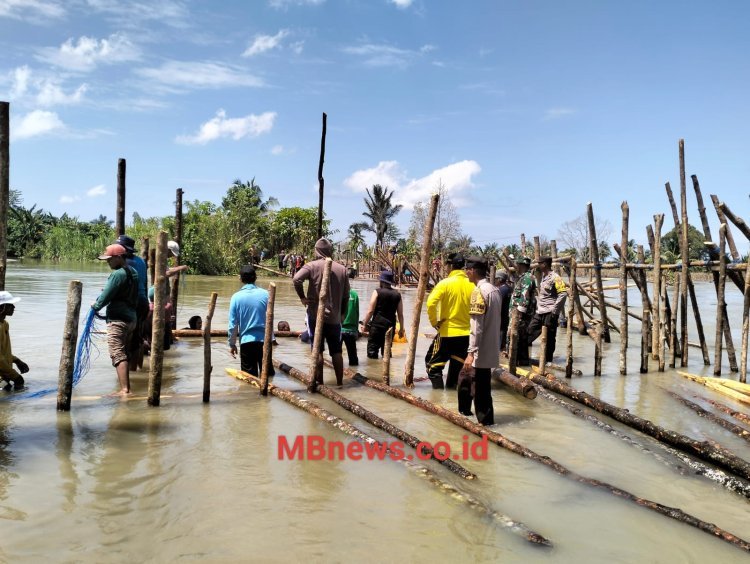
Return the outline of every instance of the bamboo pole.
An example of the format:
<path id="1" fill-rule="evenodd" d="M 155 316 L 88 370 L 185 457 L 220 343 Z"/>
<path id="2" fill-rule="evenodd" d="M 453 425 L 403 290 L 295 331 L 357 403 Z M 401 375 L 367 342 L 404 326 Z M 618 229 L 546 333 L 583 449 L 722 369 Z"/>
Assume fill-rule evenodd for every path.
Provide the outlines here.
<path id="1" fill-rule="evenodd" d="M 714 367 L 713 373 L 717 376 L 721 375 L 722 347 L 722 331 L 723 321 L 722 310 L 725 305 L 725 293 L 726 273 L 725 268 L 727 260 L 726 253 L 726 224 L 722 223 L 720 227 L 719 232 L 720 241 L 719 245 L 720 253 L 720 266 L 718 286 L 716 327 Z"/>
<path id="2" fill-rule="evenodd" d="M 595 344 L 594 359 L 594 376 L 600 377 L 602 373 L 602 329 L 600 325 L 596 330 L 594 344 Z"/>
<path id="3" fill-rule="evenodd" d="M 157 241 L 156 256 L 155 263 L 154 303 L 151 348 L 148 393 L 147 403 L 151 406 L 159 406 L 160 400 L 164 345 L 164 334 L 166 327 L 165 312 L 166 298 L 165 291 L 166 287 L 167 249 L 167 234 L 164 230 L 158 234 Z"/>
<path id="4" fill-rule="evenodd" d="M 383 381 L 390 386 L 390 368 L 392 353 L 392 347 L 394 336 L 394 327 L 390 327 L 386 333 L 385 338 L 382 366 Z"/>
<path id="5" fill-rule="evenodd" d="M 118 237 L 125 233 L 126 189 L 126 159 L 122 158 L 118 158 L 117 177 L 117 192 L 115 234 Z"/>
<path id="6" fill-rule="evenodd" d="M 149 253 L 150 240 L 148 236 L 141 237 L 140 255 L 146 264 L 148 269 L 149 258 L 150 254 Z"/>
<path id="7" fill-rule="evenodd" d="M 641 348 L 641 356 L 640 373 L 643 374 L 648 373 L 649 369 L 649 348 L 651 344 L 649 341 L 649 333 L 650 313 L 644 310 L 643 314 Z"/>
<path id="8" fill-rule="evenodd" d="M 179 187 L 176 191 L 175 226 L 175 242 L 181 247 L 180 256 L 175 257 L 175 265 L 178 266 L 182 264 L 182 256 L 183 212 L 183 190 Z M 179 289 L 179 283 L 182 273 L 178 272 L 175 276 L 171 288 L 172 319 L 170 329 L 177 329 L 177 317 Z M 171 321 L 167 320 L 168 324 Z"/>
<path id="9" fill-rule="evenodd" d="M 699 348 L 701 348 L 704 364 L 706 366 L 710 365 L 710 359 L 709 352 L 705 336 L 698 303 L 692 278 L 692 277 L 688 272 L 688 288 L 691 305 L 693 312 L 699 339 Z"/>
<path id="10" fill-rule="evenodd" d="M 599 294 L 595 295 L 591 293 L 579 284 L 577 289 L 586 296 L 592 303 L 596 303 L 598 308 L 600 303 Z M 607 304 L 605 300 L 604 304 L 605 306 L 605 311 L 604 318 L 608 327 L 615 331 L 619 333 L 619 330 L 612 320 L 608 316 L 606 313 L 606 306 L 611 304 Z"/>
<path id="11" fill-rule="evenodd" d="M 522 256 L 526 256 L 527 246 L 526 238 L 524 233 L 520 234 L 521 255 Z"/>
<path id="12" fill-rule="evenodd" d="M 600 312 L 604 342 L 609 343 L 610 341 L 609 326 L 607 322 L 606 311 L 606 307 L 604 303 L 604 293 L 602 287 L 601 265 L 599 257 L 598 244 L 594 220 L 593 206 L 591 202 L 587 204 L 587 208 L 590 254 L 594 265 L 593 269 L 595 276 L 598 293 L 598 304 Z"/>
<path id="13" fill-rule="evenodd" d="M 528 381 L 500 368 L 497 368 L 492 371 L 492 376 L 509 388 L 515 391 L 527 399 L 535 399 L 537 395 L 537 387 Z"/>
<path id="14" fill-rule="evenodd" d="M 0 291 L 5 290 L 5 283 L 7 267 L 7 250 L 8 216 L 10 187 L 9 183 L 10 173 L 10 121 L 9 102 L 0 102 Z"/>
<path id="15" fill-rule="evenodd" d="M 317 238 L 320 239 L 323 235 L 323 214 L 324 192 L 324 184 L 323 169 L 325 158 L 326 130 L 327 130 L 327 115 L 324 111 L 322 114 L 322 127 L 318 173 L 317 175 L 319 184 L 319 196 L 317 222 Z"/>
<path id="16" fill-rule="evenodd" d="M 212 367 L 211 346 L 211 325 L 218 296 L 218 292 L 212 292 L 205 321 L 202 328 L 204 351 L 204 369 L 203 392 L 202 401 L 207 404 L 210 400 L 210 383 L 213 366 Z"/>
<path id="17" fill-rule="evenodd" d="M 627 375 L 627 370 L 628 327 L 628 307 L 627 284 L 627 270 L 625 266 L 625 261 L 621 261 L 620 266 L 620 305 L 621 309 L 620 320 L 620 346 L 619 367 L 620 375 Z M 629 207 L 627 201 L 623 201 L 621 205 L 622 216 L 621 247 L 626 257 L 629 240 L 628 238 L 629 218 Z"/>
<path id="18" fill-rule="evenodd" d="M 540 236 L 534 236 L 533 239 L 534 259 L 534 263 L 538 264 L 541 257 L 541 253 Z M 534 274 L 535 274 L 537 288 L 540 286 L 542 277 L 541 272 L 537 268 Z"/>
<path id="19" fill-rule="evenodd" d="M 750 239 L 750 228 L 743 219 L 733 213 L 724 202 L 720 202 L 717 207 L 725 214 L 726 218 L 730 220 L 743 234 L 748 239 Z"/>
<path id="20" fill-rule="evenodd" d="M 272 268 L 259 264 L 253 264 L 254 268 L 259 269 L 261 269 L 272 273 L 278 276 L 290 278 L 293 278 L 293 276 L 287 273 L 282 272 Z"/>
<path id="21" fill-rule="evenodd" d="M 666 354 L 667 332 L 667 286 L 666 281 L 662 279 L 662 275 L 660 272 L 660 292 L 661 296 L 660 305 L 660 319 L 658 329 L 659 339 L 658 348 L 659 346 L 658 369 L 659 372 L 665 372 Z"/>
<path id="22" fill-rule="evenodd" d="M 680 242 L 681 256 L 683 267 L 680 271 L 681 279 L 681 308 L 680 313 L 681 341 L 683 344 L 681 351 L 681 366 L 684 367 L 688 365 L 688 353 L 689 347 L 684 345 L 688 342 L 688 316 L 687 311 L 688 291 L 689 261 L 688 234 L 688 223 L 685 167 L 684 140 L 680 138 L 679 143 L 680 190 L 681 200 L 681 238 Z"/>
<path id="23" fill-rule="evenodd" d="M 578 266 L 575 258 L 571 257 L 570 263 L 569 282 L 571 297 L 571 307 L 577 315 L 578 328 L 579 334 L 586 335 L 587 333 L 583 316 L 583 309 L 578 291 L 577 276 L 577 270 Z"/>
<path id="24" fill-rule="evenodd" d="M 743 309 L 743 322 L 741 346 L 741 359 L 739 380 L 743 383 L 747 382 L 748 347 L 748 342 L 750 330 L 750 258 L 749 256 L 745 278 Z"/>
<path id="25" fill-rule="evenodd" d="M 677 333 L 677 315 L 680 287 L 680 278 L 676 276 L 674 277 L 673 298 L 673 307 L 671 313 L 670 349 L 670 359 L 669 368 L 676 368 L 676 359 L 678 352 L 679 345 Z M 683 346 L 687 346 L 686 342 Z"/>
<path id="26" fill-rule="evenodd" d="M 511 309 L 511 313 L 509 327 L 509 355 L 508 353 L 509 360 L 508 364 L 509 366 L 509 370 L 512 374 L 516 374 L 518 338 L 518 312 L 515 307 Z"/>
<path id="27" fill-rule="evenodd" d="M 148 262 L 149 274 L 151 282 L 151 286 L 155 286 L 155 276 L 156 252 L 156 248 L 149 248 L 149 258 Z M 158 244 L 158 236 L 157 238 L 157 246 Z"/>
<path id="28" fill-rule="evenodd" d="M 387 458 L 404 464 L 408 469 L 434 486 L 440 491 L 465 504 L 483 515 L 493 518 L 504 528 L 530 542 L 546 546 L 551 546 L 550 541 L 532 530 L 522 523 L 491 509 L 482 502 L 470 495 L 462 492 L 449 483 L 444 481 L 423 465 L 416 464 L 386 448 Z M 303 398 L 292 392 L 270 385 L 269 390 L 271 394 L 296 407 L 303 410 L 344 433 L 366 444 L 376 446 L 380 444 L 372 437 L 311 401 Z M 247 373 L 241 372 L 235 377 L 257 387 L 260 385 L 259 379 Z"/>
<path id="29" fill-rule="evenodd" d="M 679 401 L 684 405 L 695 412 L 701 417 L 713 422 L 746 441 L 746 442 L 750 442 L 750 432 L 742 427 L 734 424 L 704 409 L 700 406 L 681 396 L 676 393 L 669 390 L 665 390 L 668 394 Z"/>
<path id="30" fill-rule="evenodd" d="M 720 206 L 720 201 L 716 194 L 709 195 L 710 196 L 718 217 L 720 224 L 727 224 L 726 233 L 726 242 L 733 260 L 734 261 L 740 261 L 740 255 L 738 251 L 730 228 L 725 214 Z"/>
<path id="31" fill-rule="evenodd" d="M 662 281 L 661 268 L 661 234 L 664 218 L 664 214 L 654 214 L 654 244 L 652 248 L 652 253 L 654 269 L 652 276 L 653 297 L 652 302 L 653 326 L 654 328 L 652 340 L 652 358 L 660 361 L 661 341 L 660 328 L 662 321 L 661 286 Z"/>
<path id="32" fill-rule="evenodd" d="M 673 217 L 675 226 L 679 226 L 680 222 L 680 217 L 679 217 L 672 190 L 669 182 L 665 182 L 665 187 Z"/>
<path id="33" fill-rule="evenodd" d="M 323 382 L 322 363 L 323 328 L 326 304 L 329 290 L 330 276 L 332 265 L 332 259 L 329 257 L 325 259 L 324 270 L 318 300 L 318 305 L 316 315 L 316 323 L 313 338 L 313 343 L 310 366 L 310 374 L 312 375 L 308 387 L 308 392 L 313 393 L 317 392 L 317 385 Z"/>
<path id="34" fill-rule="evenodd" d="M 540 373 L 544 374 L 546 370 L 546 366 L 547 360 L 546 352 L 548 336 L 548 328 L 544 325 L 541 330 L 539 360 L 538 368 Z"/>
<path id="35" fill-rule="evenodd" d="M 677 508 L 671 508 L 656 502 L 636 496 L 620 488 L 600 480 L 586 477 L 576 473 L 547 456 L 543 456 L 528 448 L 507 438 L 501 434 L 473 422 L 469 419 L 447 409 L 405 391 L 373 381 L 349 369 L 345 369 L 346 374 L 359 383 L 386 393 L 396 398 L 401 399 L 426 411 L 438 415 L 479 436 L 486 436 L 488 440 L 507 450 L 548 467 L 560 475 L 567 477 L 577 482 L 596 488 L 656 512 L 665 516 L 690 525 L 719 538 L 744 550 L 750 552 L 750 544 L 732 534 L 682 511 Z M 534 378 L 546 379 L 535 374 Z"/>
<path id="36" fill-rule="evenodd" d="M 184 338 L 203 337 L 204 333 L 202 329 L 198 330 L 190 329 L 179 329 L 173 332 L 174 337 Z M 276 338 L 297 338 L 304 332 L 300 331 L 274 331 L 272 335 Z M 228 337 L 228 329 L 214 329 L 212 328 L 210 332 L 210 337 Z M 360 332 L 364 335 L 369 334 L 366 332 Z"/>
<path id="37" fill-rule="evenodd" d="M 546 365 L 546 369 L 550 369 L 562 372 L 566 372 L 566 366 L 547 361 Z M 529 361 L 530 365 L 539 368 L 539 359 L 530 358 Z M 571 370 L 572 375 L 576 375 L 579 376 L 583 375 L 581 370 L 575 368 Z M 500 366 L 506 366 L 506 365 L 501 358 Z"/>
<path id="38" fill-rule="evenodd" d="M 354 402 L 321 383 L 317 387 L 317 392 L 369 423 L 393 436 L 407 444 L 425 456 L 429 456 L 455 474 L 467 480 L 474 480 L 477 476 L 466 469 L 451 458 L 441 459 L 426 442 L 404 431 Z M 279 361 L 275 361 L 274 366 L 285 373 L 304 384 L 308 385 L 312 379 L 309 375 L 289 365 Z"/>
<path id="39" fill-rule="evenodd" d="M 272 365 L 273 336 L 274 314 L 276 290 L 276 286 L 273 282 L 269 284 L 269 294 L 265 319 L 265 329 L 262 356 L 261 379 L 260 395 L 264 396 L 268 396 L 268 382 L 269 372 Z"/>
<path id="40" fill-rule="evenodd" d="M 573 373 L 573 330 L 574 308 L 574 302 L 571 300 L 567 315 L 566 340 L 566 353 L 565 376 L 567 378 L 571 378 Z"/>
<path id="41" fill-rule="evenodd" d="M 57 411 L 69 411 L 71 406 L 73 380 L 79 320 L 82 297 L 82 283 L 76 279 L 69 283 L 62 347 L 58 375 Z"/>
<path id="42" fill-rule="evenodd" d="M 423 240 L 421 255 L 420 272 L 417 294 L 414 304 L 412 316 L 412 321 L 409 333 L 409 344 L 406 361 L 404 369 L 404 385 L 410 388 L 413 387 L 415 357 L 422 307 L 425 295 L 429 270 L 430 251 L 432 242 L 432 237 L 439 200 L 439 194 L 437 193 L 432 195 L 430 209 L 427 222 L 424 227 Z"/>

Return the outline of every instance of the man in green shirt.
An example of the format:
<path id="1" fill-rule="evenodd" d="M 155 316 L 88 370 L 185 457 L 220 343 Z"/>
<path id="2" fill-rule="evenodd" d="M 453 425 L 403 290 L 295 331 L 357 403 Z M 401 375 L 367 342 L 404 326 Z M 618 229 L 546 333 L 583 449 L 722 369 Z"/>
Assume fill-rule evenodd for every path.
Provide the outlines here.
<path id="1" fill-rule="evenodd" d="M 136 312 L 138 293 L 138 275 L 135 269 L 126 264 L 126 258 L 127 250 L 121 244 L 112 244 L 107 247 L 105 251 L 98 259 L 106 260 L 112 271 L 102 292 L 92 306 L 96 312 L 107 306 L 106 319 L 107 323 L 108 347 L 112 364 L 115 368 L 120 386 L 119 396 L 130 394 L 128 351 L 128 346 L 136 324 Z"/>
<path id="2" fill-rule="evenodd" d="M 341 337 L 342 341 L 346 347 L 349 366 L 358 366 L 358 357 L 356 344 L 359 334 L 359 298 L 357 292 L 350 287 L 349 294 L 349 299 L 345 317 L 342 324 L 342 330 Z M 356 269 L 352 267 L 347 274 L 350 279 L 356 277 Z"/>

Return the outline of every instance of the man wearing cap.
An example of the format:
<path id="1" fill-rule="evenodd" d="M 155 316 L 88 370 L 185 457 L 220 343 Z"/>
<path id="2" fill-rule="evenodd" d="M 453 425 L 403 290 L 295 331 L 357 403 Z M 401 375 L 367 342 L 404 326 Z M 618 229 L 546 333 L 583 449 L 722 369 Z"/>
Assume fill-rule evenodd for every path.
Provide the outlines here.
<path id="1" fill-rule="evenodd" d="M 437 283 L 427 298 L 427 312 L 430 323 L 438 332 L 425 357 L 427 372 L 434 389 L 444 389 L 442 372 L 445 365 L 449 365 L 448 374 L 444 386 L 452 390 L 456 387 L 459 373 L 466 357 L 469 340 L 469 304 L 474 287 L 463 270 L 465 259 L 461 253 L 452 253 L 447 257 L 451 269 L 446 278 Z"/>
<path id="2" fill-rule="evenodd" d="M 467 355 L 459 377 L 458 388 L 458 407 L 460 414 L 471 416 L 471 406 L 473 401 L 478 422 L 482 425 L 494 425 L 494 413 L 491 395 L 491 371 L 498 366 L 499 358 L 501 300 L 500 291 L 487 280 L 488 262 L 483 257 L 472 256 L 466 260 L 466 273 L 468 278 L 475 286 L 470 298 L 470 334 Z"/>
<path id="3" fill-rule="evenodd" d="M 517 365 L 526 366 L 530 364 L 527 339 L 527 329 L 536 307 L 536 281 L 529 271 L 531 262 L 529 257 L 519 257 L 515 260 L 516 268 L 516 281 L 510 301 L 510 308 L 517 310 L 517 322 L 516 329 L 517 337 L 516 360 Z"/>
<path id="4" fill-rule="evenodd" d="M 228 336 L 228 344 L 232 357 L 236 359 L 237 351 L 236 339 L 240 337 L 240 350 L 241 370 L 256 376 L 260 375 L 262 368 L 266 313 L 269 297 L 268 291 L 255 285 L 257 276 L 255 268 L 250 264 L 240 267 L 240 279 L 243 284 L 240 290 L 231 296 L 229 311 Z M 269 374 L 274 375 L 273 367 L 269 367 Z"/>
<path id="5" fill-rule="evenodd" d="M 364 319 L 365 326 L 369 332 L 367 347 L 367 354 L 368 358 L 376 359 L 383 350 L 387 331 L 391 328 L 395 329 L 397 318 L 400 327 L 398 336 L 403 339 L 404 331 L 403 304 L 400 293 L 393 288 L 394 282 L 394 274 L 387 270 L 380 273 L 379 282 L 380 287 L 374 290 L 370 300 L 369 307 Z"/>
<path id="6" fill-rule="evenodd" d="M 338 385 L 343 385 L 343 358 L 342 353 L 341 330 L 342 321 L 347 309 L 350 287 L 346 269 L 342 264 L 332 261 L 324 317 L 323 338 L 328 345 L 328 349 L 331 356 Z M 298 270 L 293 279 L 294 288 L 303 304 L 307 309 L 307 322 L 310 335 L 314 336 L 318 309 L 319 295 L 325 269 L 325 259 L 332 257 L 333 247 L 330 241 L 321 237 L 315 244 L 316 259 L 305 264 Z M 318 382 L 322 383 L 322 356 L 316 377 Z M 308 281 L 307 293 L 304 292 L 304 281 Z"/>
<path id="7" fill-rule="evenodd" d="M 501 311 L 500 342 L 500 348 L 501 352 L 507 352 L 507 341 L 509 321 L 510 300 L 513 289 L 508 283 L 508 274 L 503 270 L 496 272 L 494 283 L 500 292 L 501 298 Z"/>
<path id="8" fill-rule="evenodd" d="M 24 378 L 20 375 L 29 372 L 29 366 L 20 359 L 12 354 L 11 343 L 9 333 L 9 325 L 5 317 L 12 316 L 15 310 L 15 304 L 19 302 L 21 298 L 13 297 L 11 293 L 6 291 L 0 291 L 0 380 L 7 381 L 4 391 L 10 391 L 12 382 L 15 390 L 20 390 L 24 388 L 25 383 Z M 14 363 L 18 369 L 18 372 L 13 368 Z"/>
<path id="9" fill-rule="evenodd" d="M 552 257 L 546 256 L 540 258 L 537 267 L 542 276 L 539 289 L 539 295 L 535 313 L 528 327 L 528 344 L 531 345 L 541 333 L 543 325 L 547 327 L 547 337 L 545 358 L 548 362 L 552 360 L 556 344 L 556 337 L 559 315 L 563 309 L 567 295 L 567 287 L 562 277 L 552 270 Z"/>
<path id="10" fill-rule="evenodd" d="M 136 311 L 136 326 L 131 337 L 130 348 L 130 371 L 136 371 L 140 363 L 142 365 L 143 335 L 146 330 L 145 323 L 149 313 L 148 284 L 148 270 L 145 261 L 139 256 L 135 254 L 134 239 L 124 234 L 117 237 L 116 243 L 121 245 L 127 250 L 126 259 L 126 264 L 134 268 L 138 275 L 138 301 Z"/>
<path id="11" fill-rule="evenodd" d="M 99 256 L 99 260 L 106 260 L 112 271 L 102 292 L 92 306 L 93 310 L 98 311 L 107 306 L 107 336 L 109 352 L 112 364 L 115 368 L 120 386 L 120 395 L 126 395 L 130 393 L 129 369 L 129 343 L 136 324 L 137 314 L 136 314 L 138 295 L 138 274 L 135 269 L 126 264 L 127 249 L 119 244 L 113 244 L 108 246 L 103 254 Z"/>

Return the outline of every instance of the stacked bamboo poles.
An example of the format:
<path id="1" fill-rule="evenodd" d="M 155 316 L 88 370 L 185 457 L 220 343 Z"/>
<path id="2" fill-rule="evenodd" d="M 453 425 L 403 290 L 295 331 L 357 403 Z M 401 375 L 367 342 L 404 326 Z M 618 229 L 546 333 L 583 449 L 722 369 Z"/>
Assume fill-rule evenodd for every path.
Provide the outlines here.
<path id="1" fill-rule="evenodd" d="M 69 411 L 71 404 L 72 389 L 79 320 L 82 296 L 82 282 L 74 280 L 69 283 L 66 314 L 63 337 L 62 350 L 59 368 L 58 378 L 57 411 Z"/>
<path id="2" fill-rule="evenodd" d="M 439 202 L 439 194 L 437 193 L 432 195 L 428 219 L 424 227 L 422 250 L 421 252 L 420 275 L 412 316 L 412 321 L 409 333 L 409 344 L 406 361 L 404 369 L 404 384 L 408 387 L 413 387 L 415 356 L 423 302 L 425 296 L 430 263 L 430 252 L 432 241 L 433 230 Z"/>
<path id="3" fill-rule="evenodd" d="M 164 230 L 158 234 L 155 262 L 154 304 L 149 379 L 147 404 L 151 406 L 159 406 L 160 400 L 164 345 L 166 294 L 165 296 L 166 283 L 167 255 L 167 234 Z"/>
<path id="4" fill-rule="evenodd" d="M 212 292 L 206 317 L 202 330 L 203 334 L 204 356 L 204 374 L 203 391 L 202 400 L 204 404 L 210 402 L 210 383 L 212 370 L 211 347 L 211 326 L 218 294 L 217 292 Z"/>
<path id="5" fill-rule="evenodd" d="M 325 261 L 323 277 L 319 294 L 315 329 L 313 337 L 313 348 L 311 356 L 310 371 L 311 376 L 308 388 L 308 392 L 312 393 L 316 392 L 318 383 L 322 383 L 322 359 L 321 346 L 323 343 L 323 329 L 330 274 L 332 266 L 332 260 L 329 256 Z"/>
<path id="6" fill-rule="evenodd" d="M 620 278 L 619 282 L 620 300 L 620 346 L 619 367 L 620 375 L 627 375 L 628 322 L 627 272 L 626 260 L 621 260 L 620 265 Z M 623 201 L 621 205 L 622 217 L 621 248 L 626 258 L 629 240 L 628 238 L 629 220 L 629 207 L 627 201 Z"/>
<path id="7" fill-rule="evenodd" d="M 598 242 L 594 220 L 594 216 L 592 202 L 587 203 L 587 210 L 590 254 L 594 264 L 593 268 L 595 277 L 598 294 L 598 302 L 601 318 L 603 337 L 606 343 L 610 343 L 610 337 L 609 328 L 606 316 L 606 310 L 601 271 L 601 264 L 599 259 Z"/>
<path id="8" fill-rule="evenodd" d="M 266 310 L 264 339 L 262 357 L 260 395 L 267 396 L 268 392 L 268 382 L 269 372 L 272 365 L 273 333 L 274 315 L 276 288 L 275 283 L 269 283 L 269 296 Z"/>

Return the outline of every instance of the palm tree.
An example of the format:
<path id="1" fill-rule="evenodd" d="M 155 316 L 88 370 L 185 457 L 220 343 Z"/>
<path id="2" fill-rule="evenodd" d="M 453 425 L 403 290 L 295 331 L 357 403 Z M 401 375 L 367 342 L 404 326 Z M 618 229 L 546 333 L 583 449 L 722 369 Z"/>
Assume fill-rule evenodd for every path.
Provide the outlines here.
<path id="1" fill-rule="evenodd" d="M 364 222 L 355 222 L 349 226 L 348 232 L 349 242 L 349 248 L 356 254 L 364 242 L 363 231 L 368 230 L 370 226 Z"/>
<path id="2" fill-rule="evenodd" d="M 234 180 L 227 192 L 226 196 L 222 199 L 222 206 L 228 211 L 241 207 L 248 207 L 255 208 L 262 213 L 267 213 L 274 207 L 278 205 L 278 200 L 274 197 L 270 197 L 265 201 L 262 189 L 255 182 L 255 177 L 248 182 L 242 182 L 239 178 Z"/>
<path id="3" fill-rule="evenodd" d="M 381 247 L 386 237 L 390 221 L 399 213 L 403 206 L 399 204 L 394 206 L 391 202 L 393 191 L 389 192 L 387 187 L 383 187 L 376 183 L 372 188 L 372 192 L 367 188 L 367 198 L 364 200 L 367 210 L 363 215 L 372 221 L 367 230 L 374 232 L 376 236 L 376 246 Z"/>

